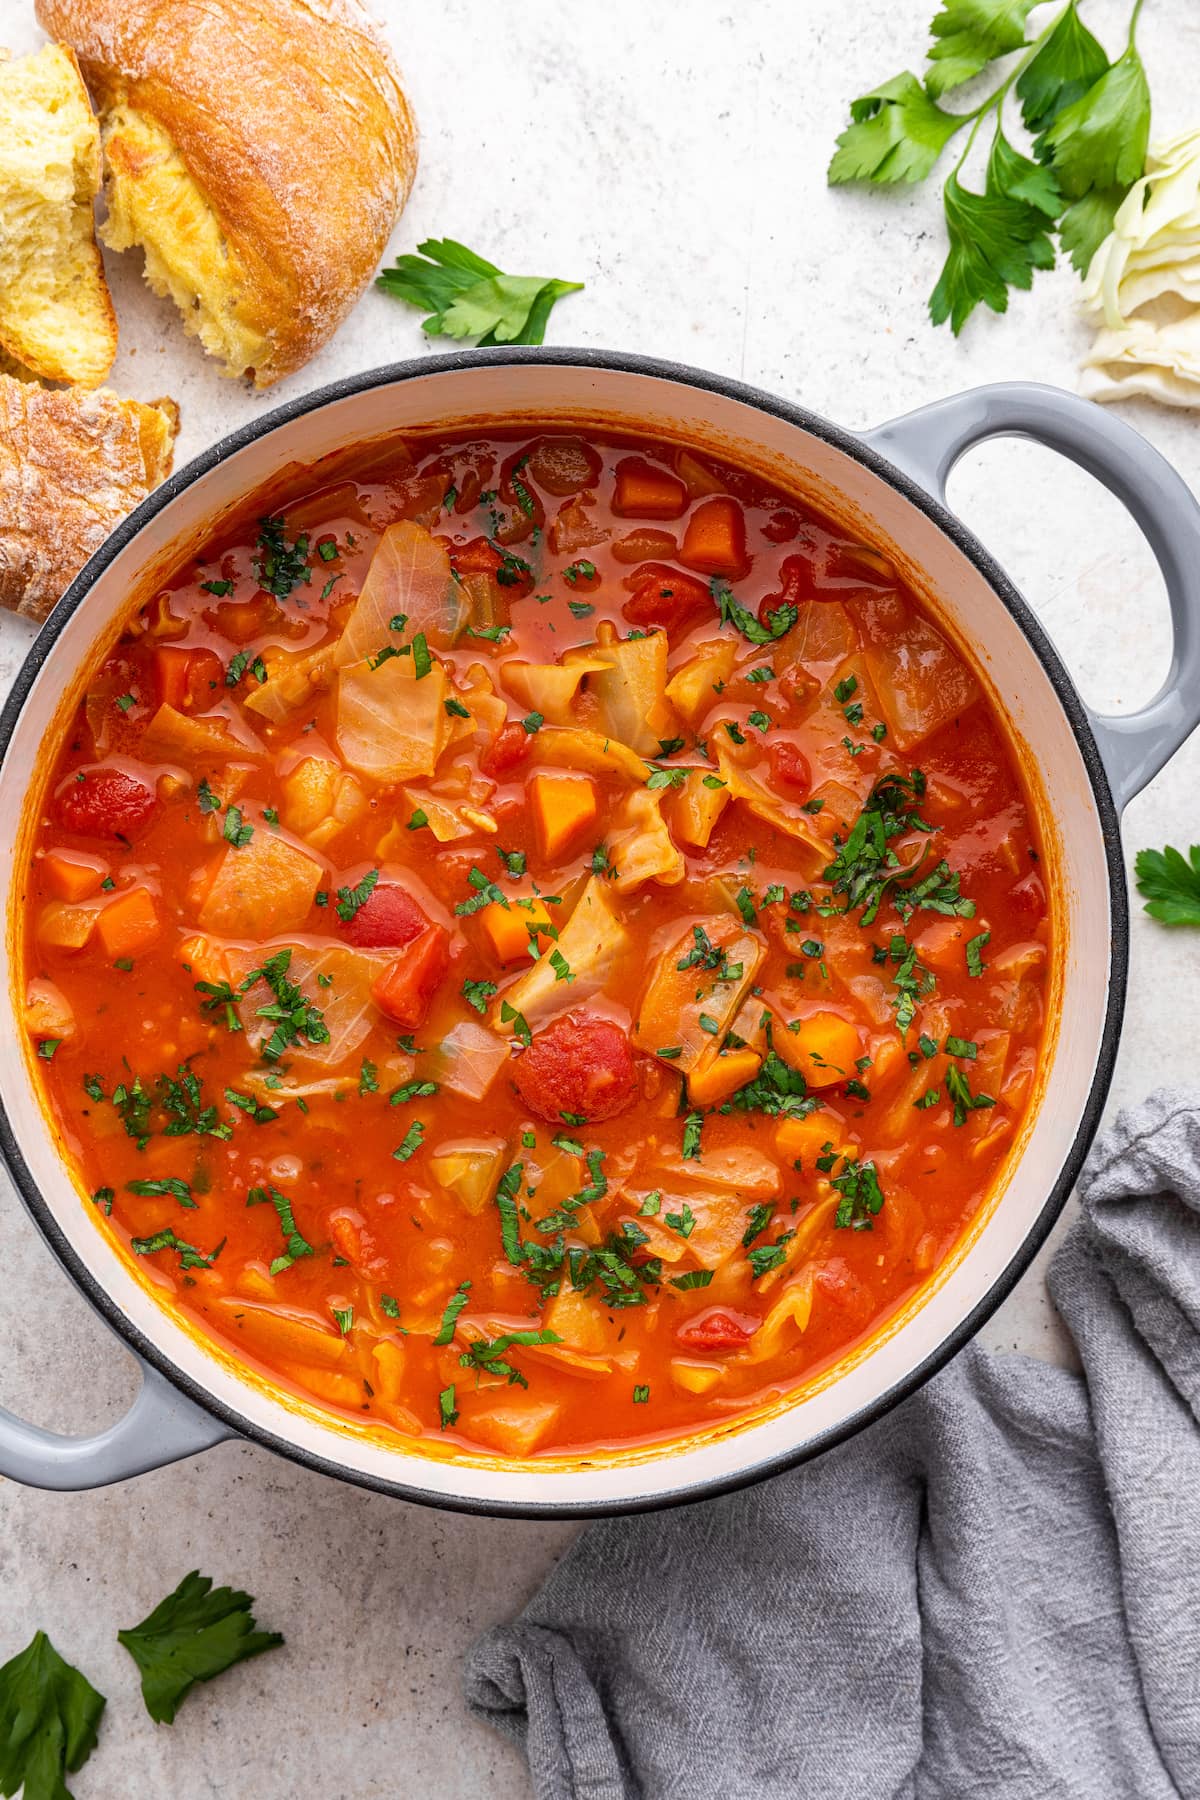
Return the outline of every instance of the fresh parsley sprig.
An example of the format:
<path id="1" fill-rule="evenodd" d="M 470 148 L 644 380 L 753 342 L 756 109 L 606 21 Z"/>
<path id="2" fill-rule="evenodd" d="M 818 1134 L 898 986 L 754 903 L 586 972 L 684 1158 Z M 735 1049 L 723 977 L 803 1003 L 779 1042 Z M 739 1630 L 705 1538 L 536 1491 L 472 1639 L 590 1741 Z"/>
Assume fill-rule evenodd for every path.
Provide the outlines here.
<path id="1" fill-rule="evenodd" d="M 1135 861 L 1136 884 L 1148 914 L 1166 924 L 1200 926 L 1200 845 L 1193 845 L 1187 856 L 1170 845 L 1161 851 L 1150 849 L 1138 851 Z"/>
<path id="2" fill-rule="evenodd" d="M 1043 0 L 944 0 L 930 27 L 933 35 L 924 82 L 907 71 L 856 99 L 829 169 L 829 182 L 915 183 L 928 178 L 951 139 L 969 126 L 965 148 L 943 187 L 949 255 L 929 303 L 934 324 L 948 321 L 956 335 L 980 301 L 1002 314 L 1011 288 L 1029 289 L 1035 272 L 1055 265 L 1054 233 L 1079 273 L 1084 275 L 1129 188 L 1143 174 L 1150 122 L 1150 92 L 1134 36 L 1143 0 L 1134 0 L 1125 50 L 1114 62 L 1078 15 L 1082 0 L 1069 0 L 1039 34 L 1027 38 L 1028 17 Z M 1021 53 L 995 88 L 971 111 L 951 112 L 939 105 L 941 97 L 1014 53 Z M 959 177 L 985 122 L 993 128 L 983 191 L 966 188 Z M 1011 93 L 1020 101 L 1023 124 L 1032 137 L 1032 157 L 1014 148 L 1004 133 L 1004 107 Z"/>
<path id="3" fill-rule="evenodd" d="M 143 1698 L 150 1716 L 158 1723 L 173 1723 L 178 1707 L 198 1681 L 207 1681 L 242 1661 L 284 1644 L 280 1633 L 257 1630 L 252 1612 L 254 1601 L 250 1594 L 225 1587 L 214 1588 L 211 1578 L 193 1570 L 140 1624 L 116 1634 L 139 1668 Z"/>
<path id="4" fill-rule="evenodd" d="M 474 338 L 481 347 L 508 344 L 540 345 L 544 340 L 547 321 L 555 303 L 568 293 L 581 290 L 584 284 L 537 276 L 511 276 L 453 239 L 428 239 L 418 245 L 418 253 L 402 255 L 379 275 L 376 285 L 396 298 L 429 312 L 421 327 L 427 335 L 445 335 L 457 339 Z"/>

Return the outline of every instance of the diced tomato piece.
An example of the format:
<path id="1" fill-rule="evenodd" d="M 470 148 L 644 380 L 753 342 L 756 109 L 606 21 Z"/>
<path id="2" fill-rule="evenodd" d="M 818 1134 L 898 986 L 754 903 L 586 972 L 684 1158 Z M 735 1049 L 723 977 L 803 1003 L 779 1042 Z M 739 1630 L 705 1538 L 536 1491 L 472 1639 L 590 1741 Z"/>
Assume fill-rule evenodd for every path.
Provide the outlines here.
<path id="1" fill-rule="evenodd" d="M 183 712 L 211 704 L 216 691 L 223 686 L 223 669 L 219 657 L 211 650 L 169 645 L 155 649 L 154 659 L 159 701 Z"/>
<path id="2" fill-rule="evenodd" d="M 504 725 L 480 757 L 479 765 L 482 772 L 492 780 L 504 780 L 523 763 L 530 751 L 531 738 L 520 722 L 510 722 Z"/>
<path id="3" fill-rule="evenodd" d="M 578 1011 L 562 1016 L 537 1035 L 518 1061 L 515 1076 L 517 1090 L 530 1110 L 551 1122 L 560 1122 L 565 1114 L 590 1122 L 610 1119 L 625 1110 L 636 1096 L 636 1084 L 633 1057 L 627 1035 L 612 1022 L 596 1015 Z"/>
<path id="4" fill-rule="evenodd" d="M 407 1030 L 414 1030 L 424 1022 L 434 995 L 449 967 L 449 935 L 443 927 L 431 924 L 414 937 L 371 987 L 371 997 L 376 1005 L 389 1019 Z"/>
<path id="5" fill-rule="evenodd" d="M 400 882 L 380 880 L 365 901 L 349 920 L 337 919 L 338 931 L 348 943 L 359 949 L 400 948 L 412 942 L 430 923 L 428 917 L 407 889 Z"/>
<path id="6" fill-rule="evenodd" d="M 778 789 L 790 790 L 807 794 L 811 791 L 812 781 L 810 765 L 806 757 L 794 743 L 784 738 L 770 743 L 768 747 L 768 759 L 773 785 Z"/>
<path id="7" fill-rule="evenodd" d="M 616 483 L 612 509 L 619 517 L 671 519 L 681 517 L 688 504 L 687 488 L 677 476 L 638 457 L 629 457 L 621 460 L 616 467 Z"/>
<path id="8" fill-rule="evenodd" d="M 671 632 L 683 631 L 704 616 L 715 617 L 715 606 L 707 584 L 666 565 L 651 563 L 636 571 L 636 577 L 630 577 L 629 586 L 636 582 L 631 598 L 622 607 L 623 617 L 638 627 L 655 626 Z"/>
<path id="9" fill-rule="evenodd" d="M 681 1324 L 676 1333 L 677 1340 L 689 1348 L 700 1350 L 739 1349 L 748 1343 L 761 1322 L 748 1315 L 734 1315 L 722 1309 L 711 1309 Z"/>
<path id="10" fill-rule="evenodd" d="M 494 574 L 503 560 L 501 553 L 483 536 L 478 536 L 461 545 L 450 540 L 448 547 L 452 565 L 457 574 Z"/>
<path id="11" fill-rule="evenodd" d="M 701 502 L 688 520 L 681 550 L 681 560 L 689 567 L 708 575 L 737 580 L 749 571 L 744 515 L 738 502 L 727 496 L 719 494 Z"/>
<path id="12" fill-rule="evenodd" d="M 157 796 L 149 781 L 112 765 L 100 765 L 74 772 L 58 789 L 54 798 L 54 809 L 59 823 L 67 830 L 87 835 L 105 837 L 132 837 L 146 826 L 157 809 Z"/>

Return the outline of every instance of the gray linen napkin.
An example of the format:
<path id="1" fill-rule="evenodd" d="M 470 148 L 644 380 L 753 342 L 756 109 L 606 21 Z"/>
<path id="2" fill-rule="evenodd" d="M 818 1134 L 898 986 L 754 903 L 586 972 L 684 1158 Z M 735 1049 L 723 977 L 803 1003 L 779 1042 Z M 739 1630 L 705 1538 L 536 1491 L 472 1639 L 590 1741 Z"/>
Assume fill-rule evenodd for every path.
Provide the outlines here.
<path id="1" fill-rule="evenodd" d="M 484 1635 L 469 1653 L 464 1681 L 471 1709 L 523 1742 L 539 1800 L 797 1800 L 956 1800 L 983 1795 L 1018 1800 L 1143 1800 L 1200 1794 L 1200 1096 L 1163 1092 L 1124 1114 L 1094 1151 L 1081 1187 L 1084 1212 L 1051 1263 L 1049 1290 L 1080 1352 L 1082 1376 L 1020 1356 L 991 1356 L 973 1347 L 879 1425 L 805 1467 L 725 1499 L 588 1529 L 519 1620 Z"/>

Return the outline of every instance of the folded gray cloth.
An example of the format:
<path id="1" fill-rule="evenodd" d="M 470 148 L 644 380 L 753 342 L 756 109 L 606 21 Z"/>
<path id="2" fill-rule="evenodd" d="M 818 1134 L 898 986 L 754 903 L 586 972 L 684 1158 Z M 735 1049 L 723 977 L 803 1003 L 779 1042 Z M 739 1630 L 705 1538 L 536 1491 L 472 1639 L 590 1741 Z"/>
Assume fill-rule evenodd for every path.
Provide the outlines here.
<path id="1" fill-rule="evenodd" d="M 994 1795 L 1009 1800 L 1142 1800 L 1200 1794 L 1200 1098 L 1164 1093 L 1125 1113 L 1095 1149 L 1082 1185 L 1083 1213 L 1050 1266 L 1050 1292 L 1078 1348 L 1084 1374 L 972 1348 L 884 1421 L 809 1465 L 729 1498 L 591 1527 L 517 1623 L 488 1632 L 469 1652 L 464 1683 L 471 1708 L 524 1743 L 538 1800 L 800 1800 L 951 1800 Z"/>

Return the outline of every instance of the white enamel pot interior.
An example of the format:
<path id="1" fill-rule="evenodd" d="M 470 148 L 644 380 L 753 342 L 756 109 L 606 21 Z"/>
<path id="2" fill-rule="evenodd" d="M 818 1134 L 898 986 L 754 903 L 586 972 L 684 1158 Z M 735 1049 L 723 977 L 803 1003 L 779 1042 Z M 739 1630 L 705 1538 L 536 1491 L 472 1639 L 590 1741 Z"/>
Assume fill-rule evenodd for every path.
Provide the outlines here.
<path id="1" fill-rule="evenodd" d="M 1192 569 L 1200 568 L 1200 523 L 1184 486 L 1133 432 L 1068 396 L 1033 387 L 1003 387 L 960 396 L 859 439 L 766 395 L 686 369 L 604 354 L 532 351 L 469 352 L 376 371 L 300 401 L 231 437 L 175 476 L 133 515 L 81 574 L 33 647 L 0 726 L 0 828 L 5 846 L 6 982 L 17 1003 L 15 850 L 43 743 L 93 655 L 159 575 L 201 541 L 222 513 L 288 470 L 400 432 L 478 425 L 607 426 L 696 443 L 765 474 L 894 557 L 976 665 L 1012 727 L 1053 858 L 1062 958 L 1041 1102 L 1009 1162 L 995 1203 L 919 1304 L 834 1375 L 750 1421 L 647 1453 L 515 1465 L 373 1438 L 273 1390 L 172 1318 L 111 1245 L 72 1180 L 38 1099 L 27 1049 L 13 1032 L 0 1045 L 0 1139 L 27 1208 L 72 1277 L 147 1366 L 143 1390 L 130 1416 L 100 1439 L 62 1440 L 0 1413 L 0 1473 L 40 1485 L 75 1489 L 121 1478 L 238 1434 L 334 1475 L 433 1504 L 501 1513 L 598 1514 L 698 1498 L 784 1467 L 849 1434 L 893 1404 L 948 1358 L 1007 1294 L 1059 1212 L 1094 1130 L 1112 1067 L 1124 985 L 1127 917 L 1118 852 L 1117 807 L 1179 743 L 1200 711 Z M 965 445 L 996 432 L 1033 434 L 1091 467 L 1137 514 L 1163 563 L 1176 616 L 1178 667 L 1157 701 L 1134 721 L 1091 721 L 1046 639 L 999 569 L 932 495 Z"/>

